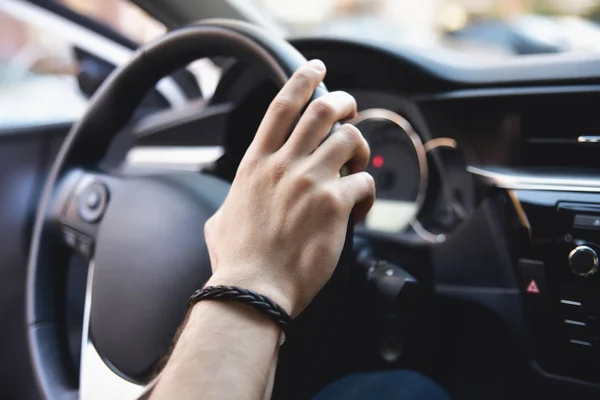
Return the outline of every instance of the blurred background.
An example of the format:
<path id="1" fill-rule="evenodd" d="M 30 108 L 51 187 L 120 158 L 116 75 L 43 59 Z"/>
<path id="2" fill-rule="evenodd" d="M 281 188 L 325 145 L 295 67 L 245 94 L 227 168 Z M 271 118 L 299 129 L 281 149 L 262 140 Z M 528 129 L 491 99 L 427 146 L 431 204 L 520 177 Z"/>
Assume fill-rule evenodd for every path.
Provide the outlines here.
<path id="1" fill-rule="evenodd" d="M 600 0 L 284 0 L 222 0 L 234 7 L 251 7 L 259 21 L 285 35 L 296 36 L 320 34 L 359 38 L 405 46 L 410 46 L 467 55 L 475 62 L 487 62 L 519 56 L 529 56 L 551 53 L 561 53 L 567 56 L 600 51 Z M 77 66 L 73 52 L 75 38 L 58 35 L 48 26 L 37 24 L 4 10 L 0 1 L 0 127 L 30 121 L 72 120 L 81 114 L 87 101 L 78 88 L 75 77 Z M 166 30 L 164 25 L 127 0 L 55 0 L 73 10 L 111 28 L 123 36 L 138 43 L 145 43 L 163 34 Z"/>

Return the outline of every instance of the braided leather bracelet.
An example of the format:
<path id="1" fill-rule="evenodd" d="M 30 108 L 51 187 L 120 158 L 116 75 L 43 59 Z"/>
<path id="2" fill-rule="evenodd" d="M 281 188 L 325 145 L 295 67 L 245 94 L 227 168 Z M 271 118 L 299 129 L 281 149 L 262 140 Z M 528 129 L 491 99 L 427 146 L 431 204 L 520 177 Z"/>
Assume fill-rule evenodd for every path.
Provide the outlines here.
<path id="1" fill-rule="evenodd" d="M 198 290 L 191 296 L 188 302 L 189 308 L 198 302 L 204 300 L 218 300 L 235 301 L 252 307 L 256 310 L 262 313 L 274 321 L 281 329 L 284 335 L 282 339 L 282 344 L 288 334 L 288 330 L 291 324 L 292 319 L 286 311 L 280 306 L 267 297 L 252 291 L 238 287 L 232 286 L 208 286 Z"/>

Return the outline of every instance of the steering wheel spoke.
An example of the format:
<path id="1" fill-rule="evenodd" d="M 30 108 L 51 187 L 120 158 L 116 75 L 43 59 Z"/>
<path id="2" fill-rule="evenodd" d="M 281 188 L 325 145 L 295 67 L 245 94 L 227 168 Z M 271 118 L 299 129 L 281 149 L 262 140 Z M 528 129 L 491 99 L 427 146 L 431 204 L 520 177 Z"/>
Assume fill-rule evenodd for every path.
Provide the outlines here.
<path id="1" fill-rule="evenodd" d="M 129 400 L 138 398 L 147 390 L 147 386 L 142 384 L 136 383 L 126 379 L 109 367 L 99 354 L 93 342 L 89 331 L 92 296 L 92 290 L 95 267 L 93 258 L 89 264 L 85 301 L 82 335 L 81 352 L 80 374 L 79 378 L 80 382 L 79 397 L 81 400 L 106 399 L 118 399 Z"/>
<path id="2" fill-rule="evenodd" d="M 53 225 L 59 229 L 63 243 L 90 261 L 93 255 L 96 235 L 103 217 L 109 205 L 111 193 L 119 189 L 123 179 L 116 176 L 79 170 L 73 170 L 66 174 L 58 188 L 54 204 L 50 217 L 54 223 Z"/>

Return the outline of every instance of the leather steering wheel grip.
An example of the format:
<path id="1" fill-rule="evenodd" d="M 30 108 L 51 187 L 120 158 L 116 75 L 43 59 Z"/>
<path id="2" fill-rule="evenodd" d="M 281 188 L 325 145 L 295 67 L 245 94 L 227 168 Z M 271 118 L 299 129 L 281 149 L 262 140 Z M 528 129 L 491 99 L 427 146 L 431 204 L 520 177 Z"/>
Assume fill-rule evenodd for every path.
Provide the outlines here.
<path id="1" fill-rule="evenodd" d="M 78 398 L 78 388 L 66 363 L 66 340 L 64 336 L 64 275 L 65 267 L 56 253 L 57 248 L 49 236 L 47 226 L 47 218 L 57 186 L 69 168 L 93 165 L 101 160 L 114 137 L 125 125 L 144 96 L 161 78 L 199 58 L 218 56 L 232 56 L 245 63 L 257 66 L 264 70 L 278 86 L 282 86 L 292 73 L 306 61 L 300 53 L 283 39 L 268 35 L 257 27 L 240 21 L 226 20 L 208 20 L 197 24 L 173 31 L 138 50 L 130 61 L 116 70 L 101 86 L 91 100 L 87 110 L 79 122 L 75 124 L 67 136 L 50 170 L 40 200 L 33 231 L 28 266 L 27 289 L 27 317 L 29 346 L 34 370 L 42 396 L 46 398 Z M 318 97 L 326 92 L 326 87 L 320 86 L 313 97 Z"/>

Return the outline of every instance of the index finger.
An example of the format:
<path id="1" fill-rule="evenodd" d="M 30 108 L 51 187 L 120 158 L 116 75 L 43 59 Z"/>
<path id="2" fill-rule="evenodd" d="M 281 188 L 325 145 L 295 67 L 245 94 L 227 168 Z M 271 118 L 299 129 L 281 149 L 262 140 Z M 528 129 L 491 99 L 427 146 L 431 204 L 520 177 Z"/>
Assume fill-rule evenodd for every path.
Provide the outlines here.
<path id="1" fill-rule="evenodd" d="M 280 149 L 286 141 L 299 118 L 302 111 L 310 99 L 314 91 L 322 81 L 326 72 L 326 68 L 322 61 L 318 60 L 311 60 L 297 70 L 279 92 L 271 103 L 259 127 L 254 140 L 250 147 L 255 151 L 266 152 L 274 152 Z"/>

